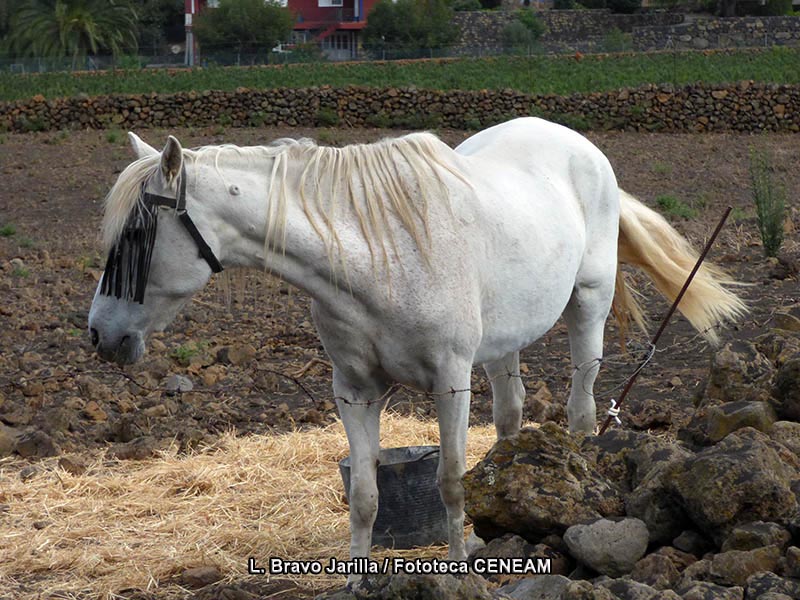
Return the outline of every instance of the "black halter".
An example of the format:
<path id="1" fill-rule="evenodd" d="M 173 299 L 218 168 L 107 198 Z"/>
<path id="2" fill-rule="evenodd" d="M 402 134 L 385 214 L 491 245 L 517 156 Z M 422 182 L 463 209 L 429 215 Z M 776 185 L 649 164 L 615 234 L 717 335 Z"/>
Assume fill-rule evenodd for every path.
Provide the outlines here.
<path id="1" fill-rule="evenodd" d="M 215 273 L 221 272 L 223 267 L 199 231 L 186 210 L 186 171 L 182 166 L 178 198 L 171 198 L 146 192 L 142 193 L 142 202 L 131 212 L 119 240 L 110 250 L 101 284 L 101 294 L 136 302 L 143 304 L 145 289 L 148 279 L 153 248 L 156 236 L 158 211 L 160 207 L 173 208 L 186 229 L 197 245 L 201 257 L 205 259 L 211 269 Z"/>

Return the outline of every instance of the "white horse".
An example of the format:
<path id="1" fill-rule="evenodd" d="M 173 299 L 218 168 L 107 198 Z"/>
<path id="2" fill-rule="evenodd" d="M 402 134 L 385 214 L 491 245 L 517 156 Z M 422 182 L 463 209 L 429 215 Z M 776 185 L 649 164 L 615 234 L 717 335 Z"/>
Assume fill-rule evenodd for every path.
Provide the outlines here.
<path id="1" fill-rule="evenodd" d="M 620 261 L 642 267 L 667 297 L 674 299 L 697 255 L 660 216 L 620 190 L 607 158 L 582 135 L 540 119 L 522 118 L 481 131 L 453 150 L 431 134 L 418 133 L 367 145 L 327 148 L 306 141 L 281 140 L 265 148 L 224 146 L 186 150 L 171 136 L 161 153 L 129 133 L 138 160 L 126 168 L 107 197 L 103 229 L 110 260 L 93 302 L 88 323 L 99 356 L 124 364 L 141 358 L 148 333 L 166 326 L 192 295 L 205 286 L 213 270 L 225 267 L 263 267 L 311 295 L 313 320 L 333 365 L 333 390 L 350 445 L 352 462 L 350 500 L 351 558 L 368 556 L 378 501 L 376 481 L 380 414 L 394 383 L 409 385 L 434 397 L 440 426 L 439 485 L 448 516 L 449 558 L 464 559 L 463 524 L 465 453 L 472 365 L 482 364 L 492 383 L 494 420 L 499 439 L 520 429 L 524 389 L 519 378 L 519 351 L 547 332 L 562 314 L 567 325 L 574 373 L 567 407 L 570 431 L 592 432 L 597 418 L 592 388 L 602 354 L 604 325 L 616 293 L 615 312 L 640 317 L 619 273 Z M 681 309 L 695 327 L 714 341 L 714 323 L 737 318 L 745 309 L 740 299 L 725 289 L 719 271 L 704 266 L 682 302 Z"/>

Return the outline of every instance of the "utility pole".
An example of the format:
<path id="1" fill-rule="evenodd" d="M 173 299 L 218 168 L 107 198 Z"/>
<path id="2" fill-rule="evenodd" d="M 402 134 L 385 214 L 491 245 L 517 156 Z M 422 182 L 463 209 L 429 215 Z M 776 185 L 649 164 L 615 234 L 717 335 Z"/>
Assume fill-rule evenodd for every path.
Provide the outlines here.
<path id="1" fill-rule="evenodd" d="M 193 17 L 197 12 L 197 4 L 199 0 L 185 0 L 185 30 L 186 34 L 185 51 L 185 65 L 189 67 L 193 67 L 195 63 L 195 45 L 193 31 Z"/>

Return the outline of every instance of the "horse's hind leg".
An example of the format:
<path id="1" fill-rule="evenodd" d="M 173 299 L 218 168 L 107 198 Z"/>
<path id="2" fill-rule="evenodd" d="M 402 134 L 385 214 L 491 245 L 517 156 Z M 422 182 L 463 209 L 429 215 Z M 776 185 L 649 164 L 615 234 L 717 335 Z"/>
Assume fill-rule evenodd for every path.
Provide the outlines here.
<path id="1" fill-rule="evenodd" d="M 573 371 L 570 394 L 567 406 L 568 419 L 570 432 L 593 432 L 596 425 L 596 408 L 593 392 L 593 385 L 599 369 L 599 364 L 602 357 L 604 327 L 612 302 L 614 291 L 614 272 L 607 277 L 587 283 L 579 281 L 574 288 L 571 298 L 563 314 L 568 330 Z"/>
<path id="2" fill-rule="evenodd" d="M 334 367 L 333 380 L 333 387 L 339 411 L 347 436 L 350 449 L 351 471 L 349 496 L 351 537 L 350 558 L 368 557 L 371 545 L 371 535 L 378 508 L 377 470 L 380 444 L 379 435 L 381 411 L 386 403 L 386 386 L 376 383 L 366 388 L 357 388 L 349 383 L 339 370 Z M 349 583 L 359 580 L 360 576 L 351 576 L 347 579 Z"/>
<path id="3" fill-rule="evenodd" d="M 493 417 L 498 439 L 502 439 L 517 434 L 521 426 L 522 416 L 522 410 L 525 394 L 525 390 L 520 377 L 519 366 L 519 352 L 512 352 L 498 360 L 486 363 L 482 365 L 490 381 L 493 394 Z"/>

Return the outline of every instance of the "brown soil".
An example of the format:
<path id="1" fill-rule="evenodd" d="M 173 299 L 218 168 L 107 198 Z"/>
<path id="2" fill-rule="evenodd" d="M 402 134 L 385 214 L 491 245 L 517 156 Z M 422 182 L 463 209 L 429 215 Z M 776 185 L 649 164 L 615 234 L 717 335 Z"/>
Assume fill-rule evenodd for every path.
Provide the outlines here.
<path id="1" fill-rule="evenodd" d="M 249 275 L 246 293 L 227 302 L 218 280 L 194 300 L 168 331 L 151 341 L 144 362 L 123 372 L 93 356 L 86 330 L 87 312 L 103 264 L 97 235 L 104 195 L 131 157 L 124 134 L 90 131 L 13 135 L 0 138 L 0 267 L 4 273 L 0 282 L 0 433 L 45 432 L 27 445 L 28 461 L 44 455 L 90 453 L 109 446 L 119 457 L 142 456 L 175 439 L 185 448 L 213 443 L 220 432 L 232 429 L 244 434 L 322 425 L 336 416 L 330 390 L 330 370 L 310 320 L 308 297 L 281 284 L 266 285 L 260 276 Z M 674 225 L 700 246 L 729 203 L 737 209 L 711 254 L 738 280 L 753 285 L 740 290 L 752 308 L 748 318 L 723 336 L 754 337 L 766 329 L 776 308 L 797 301 L 800 214 L 793 208 L 780 261 L 764 259 L 749 191 L 748 148 L 766 148 L 773 154 L 776 174 L 785 182 L 791 204 L 800 185 L 800 140 L 796 135 L 687 135 L 608 133 L 588 136 L 611 158 L 621 186 L 654 207 L 659 196 L 672 195 L 697 208 L 696 218 L 671 218 Z M 711 350 L 697 338 L 682 317 L 676 317 L 664 336 L 659 353 L 642 374 L 623 412 L 624 426 L 674 432 L 691 414 L 693 400 L 703 387 Z M 523 353 L 523 380 L 530 391 L 546 385 L 558 406 L 565 402 L 571 370 L 564 327 L 560 324 Z M 273 129 L 205 130 L 170 130 L 187 146 L 221 143 L 255 144 L 281 137 L 312 137 L 331 145 L 375 140 L 398 131 Z M 636 356 L 611 356 L 603 368 L 596 390 L 604 410 L 611 395 L 602 392 L 618 385 L 635 369 Z M 472 421 L 484 423 L 492 417 L 489 387 L 481 370 L 475 369 Z M 432 416 L 432 403 L 423 396 L 403 391 L 393 401 L 398 410 Z M 637 278 L 651 320 L 656 324 L 668 307 L 647 282 Z M 192 392 L 168 397 L 162 388 L 171 373 L 188 376 L 195 386 Z M 607 353 L 619 355 L 615 325 L 608 323 Z M 457 131 L 441 131 L 443 139 L 454 146 L 470 134 Z M 166 131 L 146 131 L 144 137 L 158 147 L 166 139 Z M 0 466 L 21 468 L 20 456 L 4 459 Z M 256 591 L 264 595 L 281 590 L 264 584 Z M 137 597 L 180 597 L 175 591 Z M 296 597 L 290 588 L 280 598 Z M 0 484 L 10 470 L 0 470 Z"/>

